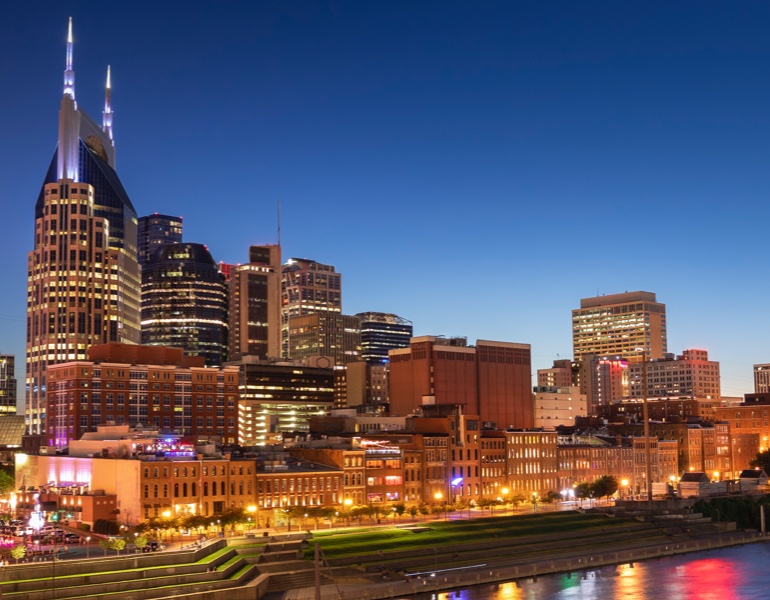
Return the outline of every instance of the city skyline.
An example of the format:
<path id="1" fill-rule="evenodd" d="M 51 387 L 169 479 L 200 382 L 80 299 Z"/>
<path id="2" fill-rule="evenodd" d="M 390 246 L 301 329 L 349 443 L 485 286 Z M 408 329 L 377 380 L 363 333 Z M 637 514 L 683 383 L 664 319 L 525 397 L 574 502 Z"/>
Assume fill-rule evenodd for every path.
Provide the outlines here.
<path id="1" fill-rule="evenodd" d="M 194 2 L 184 14 L 164 6 L 155 7 L 151 22 L 140 11 L 86 3 L 40 11 L 17 5 L 8 10 L 10 54 L 3 59 L 9 92 L 0 99 L 3 112 L 12 116 L 0 151 L 8 176 L 2 276 L 7 292 L 0 304 L 0 352 L 14 354 L 23 365 L 26 254 L 32 249 L 34 202 L 55 142 L 68 16 L 73 16 L 78 103 L 94 117 L 100 114 L 106 66 L 111 65 L 117 170 L 141 217 L 155 212 L 184 216 L 186 241 L 207 245 L 216 261 L 241 262 L 250 245 L 277 242 L 276 203 L 281 200 L 283 254 L 334 265 L 345 277 L 345 314 L 372 311 L 395 313 L 414 322 L 415 335 L 454 335 L 532 345 L 532 373 L 572 354 L 570 315 L 582 298 L 635 290 L 651 290 L 667 306 L 669 352 L 702 347 L 721 365 L 723 394 L 737 395 L 753 391 L 752 366 L 770 359 L 758 342 L 769 329 L 753 299 L 763 297 L 761 231 L 769 182 L 762 168 L 768 135 L 766 70 L 770 64 L 770 47 L 762 27 L 770 13 L 764 6 L 732 11 L 716 3 L 623 7 L 600 3 L 581 7 L 510 7 L 504 3 L 361 6 L 354 3 L 300 3 L 289 7 L 236 3 L 226 15 Z"/>

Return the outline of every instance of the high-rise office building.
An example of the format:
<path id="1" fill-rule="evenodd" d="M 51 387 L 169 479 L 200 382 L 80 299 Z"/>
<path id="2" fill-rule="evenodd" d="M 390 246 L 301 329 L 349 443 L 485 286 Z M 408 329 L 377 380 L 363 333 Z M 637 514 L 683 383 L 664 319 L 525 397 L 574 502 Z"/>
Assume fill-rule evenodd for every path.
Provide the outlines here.
<path id="1" fill-rule="evenodd" d="M 532 428 L 534 424 L 534 409 L 531 382 L 531 347 L 526 344 L 478 340 L 475 347 L 456 345 L 456 341 L 431 336 L 413 337 L 409 348 L 390 351 L 390 416 L 405 416 L 427 404 L 463 405 L 465 413 L 478 415 L 484 423 L 497 428 Z"/>
<path id="2" fill-rule="evenodd" d="M 115 150 L 113 140 L 113 114 L 111 106 L 111 74 L 108 66 L 102 127 L 98 126 L 76 103 L 72 27 L 70 19 L 67 43 L 64 85 L 59 114 L 58 144 L 43 183 L 35 208 L 34 250 L 29 253 L 28 265 L 26 365 L 26 416 L 29 435 L 39 435 L 45 432 L 46 394 L 46 367 L 66 361 L 83 359 L 89 345 L 106 342 L 138 343 L 139 339 L 140 279 L 137 258 L 137 214 L 115 170 Z"/>
<path id="3" fill-rule="evenodd" d="M 282 337 L 282 357 L 291 357 L 289 351 L 289 318 L 316 313 L 342 313 L 341 284 L 341 275 L 335 272 L 334 267 L 306 259 L 290 258 L 282 268 L 282 294 L 281 315 Z"/>
<path id="4" fill-rule="evenodd" d="M 17 381 L 15 375 L 15 356 L 8 354 L 0 354 L 0 414 L 16 414 L 17 396 Z"/>
<path id="5" fill-rule="evenodd" d="M 329 312 L 321 312 L 299 316 L 289 317 L 288 346 L 288 352 L 293 360 L 304 360 L 321 357 L 329 358 L 333 365 L 340 366 L 352 362 L 361 361 L 361 343 L 360 320 L 355 316 Z"/>
<path id="6" fill-rule="evenodd" d="M 757 364 L 753 365 L 754 383 L 754 393 L 770 393 L 770 364 L 764 363 L 762 364 Z"/>
<path id="7" fill-rule="evenodd" d="M 221 365 L 227 358 L 228 324 L 228 295 L 224 277 L 205 246 L 193 243 L 182 243 L 165 245 L 152 254 L 142 273 L 142 344 L 181 347 L 188 356 L 204 356 L 207 367 Z"/>
<path id="8" fill-rule="evenodd" d="M 262 360 L 281 357 L 281 249 L 279 245 L 266 245 L 264 246 L 251 246 L 249 250 L 249 263 L 242 265 L 227 265 L 229 272 L 228 282 L 229 290 L 229 360 L 238 360 L 243 356 L 256 356 Z"/>
<path id="9" fill-rule="evenodd" d="M 581 299 L 580 308 L 572 311 L 573 346 L 574 359 L 578 360 L 585 354 L 595 354 L 600 356 L 619 355 L 630 360 L 641 359 L 644 355 L 648 358 L 662 358 L 667 351 L 666 314 L 665 305 L 656 301 L 655 293 L 638 291 Z"/>
<path id="10" fill-rule="evenodd" d="M 366 312 L 354 315 L 360 319 L 361 339 L 361 358 L 369 364 L 382 364 L 388 362 L 388 351 L 393 349 L 409 347 L 413 332 L 413 323 L 394 314 L 375 312 Z"/>
<path id="11" fill-rule="evenodd" d="M 137 246 L 139 264 L 143 266 L 148 262 L 151 254 L 160 247 L 166 244 L 183 242 L 183 226 L 182 217 L 175 217 L 156 213 L 138 218 L 138 241 Z"/>

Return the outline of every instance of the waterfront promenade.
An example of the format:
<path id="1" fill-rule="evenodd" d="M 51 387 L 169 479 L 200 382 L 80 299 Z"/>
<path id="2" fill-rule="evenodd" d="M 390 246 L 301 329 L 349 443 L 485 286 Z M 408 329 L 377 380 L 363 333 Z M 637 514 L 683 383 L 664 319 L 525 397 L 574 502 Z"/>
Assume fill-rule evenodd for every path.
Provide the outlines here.
<path id="1" fill-rule="evenodd" d="M 389 581 L 378 582 L 363 578 L 359 581 L 341 581 L 321 586 L 321 600 L 339 600 L 400 598 L 411 595 L 542 576 L 559 573 L 580 573 L 610 565 L 633 563 L 649 559 L 719 548 L 770 541 L 770 537 L 763 536 L 758 533 L 731 531 L 712 535 L 704 538 L 678 541 L 611 552 L 602 552 L 602 547 L 597 544 L 595 553 L 587 554 L 583 551 L 573 552 L 567 547 L 553 553 L 552 557 L 545 559 L 541 557 L 531 561 L 516 560 L 516 564 L 504 566 L 498 560 L 491 566 L 482 562 L 458 567 L 443 568 L 438 564 L 435 569 L 422 569 L 418 575 L 398 576 Z M 315 588 L 308 587 L 286 591 L 281 595 L 271 595 L 270 599 L 295 600 L 313 600 L 317 598 Z"/>

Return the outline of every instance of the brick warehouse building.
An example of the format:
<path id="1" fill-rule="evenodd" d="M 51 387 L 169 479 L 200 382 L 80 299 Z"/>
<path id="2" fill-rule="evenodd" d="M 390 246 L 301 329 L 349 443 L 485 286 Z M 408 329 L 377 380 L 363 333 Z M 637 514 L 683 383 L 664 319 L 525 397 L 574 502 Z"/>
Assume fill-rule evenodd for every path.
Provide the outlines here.
<path id="1" fill-rule="evenodd" d="M 482 422 L 498 428 L 532 428 L 534 424 L 534 406 L 531 387 L 531 350 L 528 344 L 478 340 L 475 347 L 466 346 L 464 338 L 447 339 L 429 336 L 413 337 L 409 348 L 390 350 L 390 415 L 406 416 L 422 406 L 430 404 L 462 405 L 464 414 L 478 415 Z"/>

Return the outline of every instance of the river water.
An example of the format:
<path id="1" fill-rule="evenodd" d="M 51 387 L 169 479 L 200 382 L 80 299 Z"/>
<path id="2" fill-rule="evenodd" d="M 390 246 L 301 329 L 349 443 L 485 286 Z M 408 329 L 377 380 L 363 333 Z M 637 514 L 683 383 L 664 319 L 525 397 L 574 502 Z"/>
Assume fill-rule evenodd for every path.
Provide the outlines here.
<path id="1" fill-rule="evenodd" d="M 567 574 L 546 576 L 532 579 L 471 587 L 460 590 L 410 596 L 414 600 L 623 600 L 715 600 L 770 599 L 770 544 L 754 543 L 742 546 L 688 554 Z"/>

